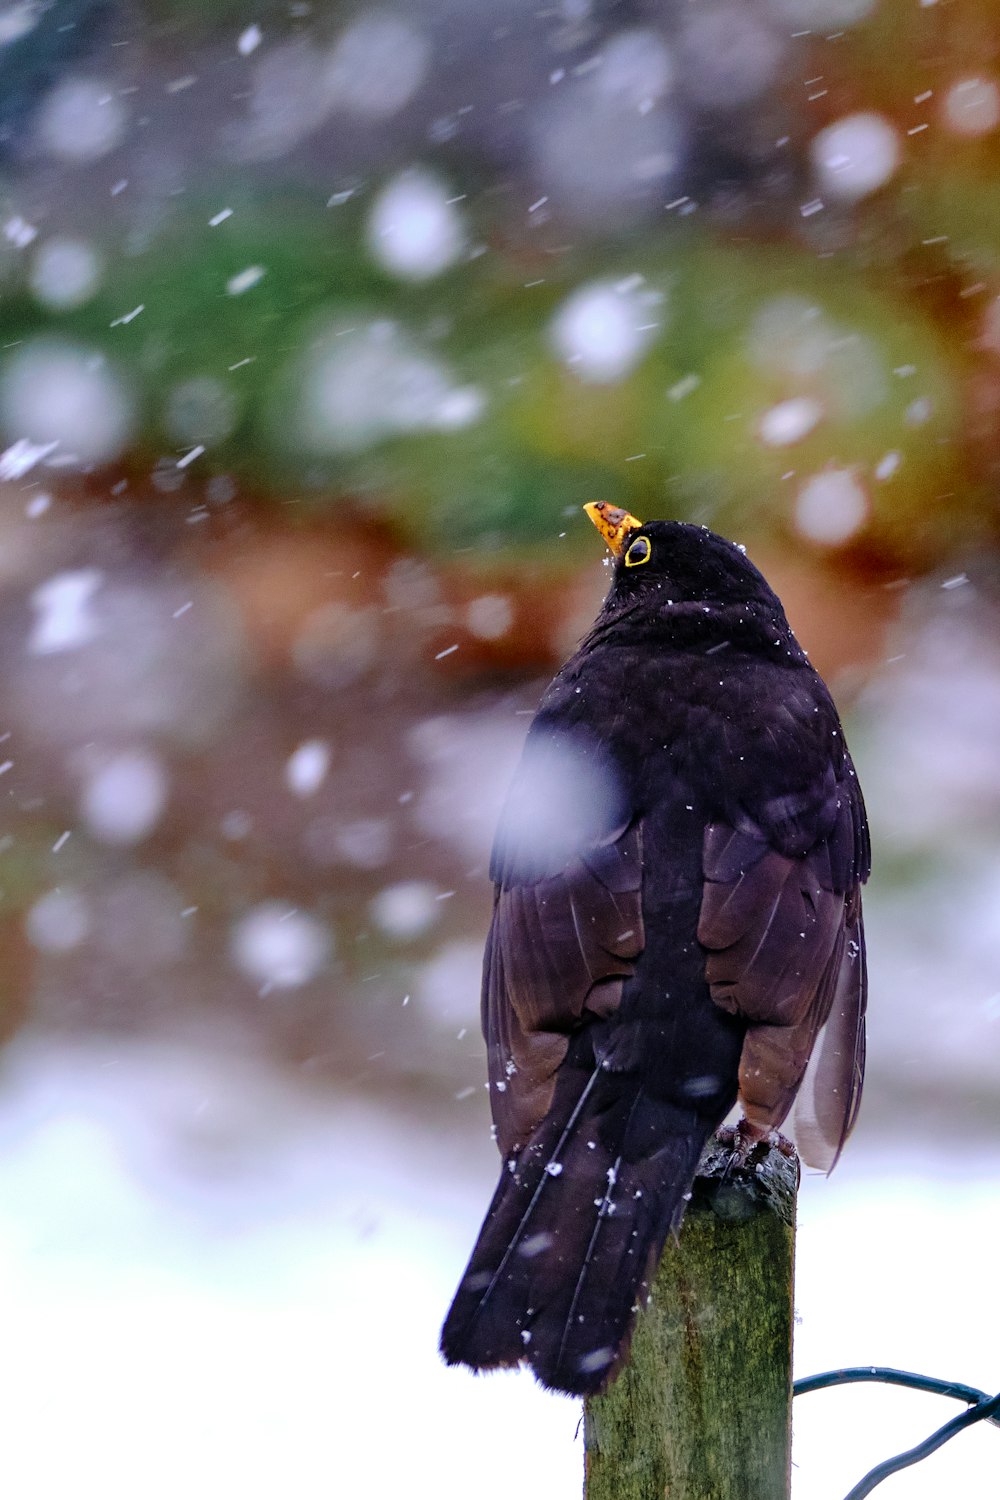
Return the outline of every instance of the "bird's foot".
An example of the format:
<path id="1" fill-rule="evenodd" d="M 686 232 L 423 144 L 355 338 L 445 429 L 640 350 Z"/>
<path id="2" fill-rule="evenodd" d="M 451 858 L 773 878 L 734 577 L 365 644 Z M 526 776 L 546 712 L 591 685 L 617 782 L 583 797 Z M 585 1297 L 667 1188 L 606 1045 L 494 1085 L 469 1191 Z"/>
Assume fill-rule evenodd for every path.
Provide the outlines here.
<path id="1" fill-rule="evenodd" d="M 720 1145 L 731 1153 L 722 1176 L 727 1177 L 734 1171 L 744 1170 L 762 1161 L 769 1150 L 774 1149 L 787 1158 L 794 1159 L 796 1155 L 794 1144 L 776 1130 L 763 1129 L 744 1118 L 734 1126 L 721 1128 L 717 1133 L 717 1139 Z"/>

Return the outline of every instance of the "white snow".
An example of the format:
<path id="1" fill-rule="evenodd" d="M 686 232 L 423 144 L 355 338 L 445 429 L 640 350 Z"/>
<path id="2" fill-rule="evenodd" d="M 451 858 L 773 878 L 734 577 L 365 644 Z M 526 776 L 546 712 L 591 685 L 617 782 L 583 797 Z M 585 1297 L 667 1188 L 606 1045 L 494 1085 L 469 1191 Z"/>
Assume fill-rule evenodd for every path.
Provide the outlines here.
<path id="1" fill-rule="evenodd" d="M 524 738 L 526 719 L 512 717 L 507 711 L 432 716 L 420 722 L 406 734 L 406 749 L 422 769 L 410 813 L 420 834 L 456 845 L 463 860 L 473 863 L 488 860 L 496 824 Z"/>
<path id="2" fill-rule="evenodd" d="M 521 1239 L 518 1245 L 517 1253 L 527 1259 L 532 1259 L 546 1250 L 554 1243 L 555 1235 L 550 1231 L 538 1231 Z"/>
<path id="3" fill-rule="evenodd" d="M 766 411 L 759 421 L 758 428 L 759 435 L 765 446 L 775 448 L 790 446 L 800 441 L 814 429 L 823 417 L 823 405 L 815 398 L 803 396 L 790 398 L 778 403 Z"/>
<path id="4" fill-rule="evenodd" d="M 70 77 L 56 84 L 40 105 L 36 128 L 41 145 L 52 156 L 71 163 L 84 163 L 99 159 L 111 152 L 123 139 L 127 123 L 127 113 L 113 86 L 101 79 L 90 77 Z"/>
<path id="5" fill-rule="evenodd" d="M 580 379 L 590 383 L 612 383 L 622 379 L 636 366 L 661 329 L 665 316 L 662 295 L 632 285 L 631 278 L 626 282 L 594 281 L 577 288 L 561 305 L 550 324 L 549 339 L 555 351 Z"/>
<path id="6" fill-rule="evenodd" d="M 448 1028 L 471 1027 L 478 1023 L 482 967 L 482 944 L 479 940 L 457 939 L 442 944 L 420 972 L 416 987 L 416 998 L 423 1009 L 438 1022 Z"/>
<path id="7" fill-rule="evenodd" d="M 496 1430 L 514 1432 L 539 1494 L 562 1500 L 579 1490 L 578 1405 L 539 1391 L 527 1377 L 480 1380 L 444 1366 L 436 1352 L 438 1326 L 471 1239 L 492 1149 L 485 1135 L 474 1165 L 418 1119 L 401 1126 L 372 1105 L 297 1093 L 277 1074 L 215 1044 L 195 1046 L 117 1038 L 88 1045 L 21 1043 L 7 1056 L 0 1110 L 0 1229 L 6 1270 L 0 1287 L 7 1432 L 0 1454 L 0 1486 L 19 1500 L 82 1494 L 81 1474 L 99 1474 L 101 1500 L 176 1500 L 177 1494 L 323 1500 L 340 1493 L 380 1499 L 413 1491 L 413 1465 L 432 1473 L 438 1500 L 467 1496 L 475 1473 L 477 1500 L 498 1500 L 510 1490 L 507 1466 L 481 1464 Z M 333 1460 L 329 1442 L 331 1402 L 353 1438 Z M 163 1443 L 164 1412 L 184 1441 Z M 394 1351 L 388 1376 L 377 1361 L 389 1340 Z M 393 1407 L 393 1441 L 385 1441 L 386 1401 Z"/>
<path id="8" fill-rule="evenodd" d="M 1000 123 L 1000 86 L 994 78 L 982 75 L 976 75 L 957 80 L 944 93 L 941 108 L 942 123 L 954 134 L 973 138 L 992 133 Z"/>
<path id="9" fill-rule="evenodd" d="M 797 530 L 811 541 L 832 545 L 842 544 L 857 532 L 867 519 L 869 502 L 866 492 L 853 470 L 830 468 L 810 477 L 800 486 L 795 504 L 794 523 Z"/>
<path id="10" fill-rule="evenodd" d="M 139 843 L 149 835 L 160 821 L 169 796 L 169 782 L 167 772 L 160 758 L 147 749 L 123 750 L 92 770 L 85 780 L 80 797 L 80 815 L 94 837 L 105 843 L 124 846 Z"/>
<path id="11" fill-rule="evenodd" d="M 21 215 L 15 214 L 3 225 L 3 234 L 5 239 L 17 249 L 24 249 L 36 239 L 38 234 L 38 228 L 24 219 Z"/>
<path id="12" fill-rule="evenodd" d="M 514 618 L 514 610 L 510 599 L 503 595 L 485 594 L 470 601 L 465 611 L 466 623 L 471 633 L 479 639 L 492 641 L 502 638 L 511 628 Z"/>
<path id="13" fill-rule="evenodd" d="M 62 457 L 86 464 L 103 464 L 115 458 L 125 446 L 133 428 L 135 403 L 124 382 L 101 354 L 79 345 L 44 336 L 33 339 L 10 353 L 0 369 L 0 422 L 11 441 L 22 437 L 33 443 L 59 443 Z"/>
<path id="14" fill-rule="evenodd" d="M 529 863 L 537 861 L 542 869 L 559 869 L 586 840 L 586 829 L 600 830 L 617 827 L 621 811 L 617 773 L 609 760 L 598 752 L 585 750 L 567 739 L 535 744 L 530 765 L 530 775 L 519 778 L 517 797 L 510 801 L 504 815 L 504 835 L 509 847 L 518 851 L 520 858 Z"/>
<path id="15" fill-rule="evenodd" d="M 28 652 L 34 655 L 43 655 L 77 649 L 95 639 L 100 634 L 100 626 L 90 607 L 94 596 L 104 581 L 104 574 L 93 567 L 57 573 L 35 589 L 30 596 L 30 602 L 36 616 L 28 642 Z"/>
<path id="16" fill-rule="evenodd" d="M 301 743 L 288 759 L 285 769 L 285 783 L 297 797 L 306 798 L 315 794 L 327 776 L 331 761 L 330 745 L 324 740 L 312 739 Z"/>
<path id="17" fill-rule="evenodd" d="M 268 47 L 253 62 L 247 118 L 225 133 L 239 156 L 260 160 L 278 158 L 319 128 L 336 110 L 372 126 L 397 114 L 416 95 L 428 71 L 431 55 L 428 40 L 409 17 L 395 10 L 373 8 L 356 17 L 331 45 L 319 45 L 301 35 Z M 237 48 L 244 57 L 256 52 L 263 38 L 259 27 L 253 24 L 241 33 Z"/>
<path id="18" fill-rule="evenodd" d="M 220 821 L 220 830 L 224 838 L 233 842 L 238 842 L 248 837 L 254 826 L 254 820 L 252 815 L 241 809 L 234 809 L 224 814 Z"/>
<path id="19" fill-rule="evenodd" d="M 911 427 L 918 427 L 926 424 L 933 414 L 933 402 L 929 396 L 920 396 L 909 403 L 904 412 L 904 422 Z"/>
<path id="20" fill-rule="evenodd" d="M 885 454 L 876 466 L 874 472 L 877 479 L 881 481 L 885 481 L 892 477 L 898 470 L 902 461 L 902 455 L 896 450 L 891 450 Z"/>
<path id="21" fill-rule="evenodd" d="M 373 8 L 355 19 L 338 38 L 330 54 L 328 73 L 331 89 L 337 105 L 361 120 L 374 122 L 394 116 L 413 98 L 425 79 L 431 60 L 430 44 L 423 33 L 401 12 Z"/>
<path id="22" fill-rule="evenodd" d="M 35 613 L 24 656 L 12 655 L 8 675 L 9 710 L 44 743 L 56 747 L 180 744 L 190 747 L 215 734 L 227 720 L 245 680 L 246 654 L 242 625 L 230 600 L 206 578 L 175 573 L 171 578 L 103 573 L 94 567 L 84 567 L 55 574 L 34 590 L 30 602 Z"/>
<path id="23" fill-rule="evenodd" d="M 255 906 L 234 925 L 231 944 L 232 957 L 238 968 L 250 979 L 261 985 L 282 989 L 299 987 L 315 979 L 328 963 L 333 951 L 332 937 L 327 927 L 315 917 L 276 901 L 268 901 Z"/>
<path id="24" fill-rule="evenodd" d="M 100 283 L 103 268 L 100 255 L 87 241 L 67 236 L 52 236 L 40 245 L 34 255 L 29 278 L 31 287 L 37 299 L 46 306 L 58 310 L 71 309 L 85 304 L 95 293 Z"/>
<path id="25" fill-rule="evenodd" d="M 293 380 L 298 392 L 294 422 L 296 439 L 318 453 L 357 449 L 395 434 L 422 431 L 449 431 L 477 420 L 486 408 L 486 396 L 475 388 L 456 385 L 446 362 L 422 348 L 412 336 L 388 319 L 342 325 L 338 323 L 321 332 L 299 358 Z"/>
<path id="26" fill-rule="evenodd" d="M 233 296 L 241 295 L 259 284 L 266 274 L 266 268 L 259 265 L 252 265 L 245 268 L 228 279 L 226 283 L 226 291 L 228 295 Z"/>
<path id="27" fill-rule="evenodd" d="M 383 189 L 376 199 L 369 218 L 367 233 L 369 248 L 375 260 L 392 275 L 407 281 L 420 282 L 434 278 L 458 260 L 466 247 L 466 233 L 463 218 L 453 201 L 451 189 L 442 179 L 422 169 L 411 169 L 396 176 Z"/>
<path id="28" fill-rule="evenodd" d="M 591 1351 L 579 1359 L 579 1367 L 582 1372 L 587 1373 L 605 1368 L 612 1362 L 615 1356 L 615 1350 L 610 1346 L 603 1346 Z M 609 1205 L 609 1211 L 615 1206 Z"/>
<path id="29" fill-rule="evenodd" d="M 145 304 L 140 303 L 128 311 L 119 315 L 110 322 L 109 327 L 115 328 L 129 325 L 132 322 L 145 311 Z"/>
<path id="30" fill-rule="evenodd" d="M 836 331 L 821 305 L 795 294 L 784 294 L 766 299 L 757 308 L 748 331 L 748 352 L 753 363 L 764 370 L 801 377 L 813 375 L 822 369 Z"/>
<path id="31" fill-rule="evenodd" d="M 908 606 L 915 617 L 900 643 L 907 649 L 867 688 L 865 715 L 871 747 L 864 785 L 872 807 L 873 839 L 908 853 L 951 847 L 963 850 L 959 864 L 939 867 L 887 963 L 890 975 L 894 959 L 901 967 L 900 1024 L 908 1024 L 913 1012 L 912 988 L 928 1021 L 913 1036 L 926 1036 L 927 1067 L 938 1077 L 945 1037 L 932 1021 L 943 1003 L 953 1019 L 946 1038 L 949 1050 L 968 1075 L 959 1084 L 965 1092 L 984 1083 L 993 1064 L 991 1050 L 958 1022 L 976 998 L 996 989 L 994 970 L 980 967 L 959 934 L 959 926 L 993 880 L 996 862 L 991 834 L 1000 817 L 1000 786 L 996 774 L 995 746 L 1000 739 L 1000 639 L 990 605 L 966 582 L 949 587 L 955 576 L 931 580 L 926 590 L 912 590 Z M 946 929 L 921 920 L 921 913 L 939 908 L 950 913 Z M 903 912 L 913 910 L 904 893 L 896 898 Z M 967 1077 L 974 1066 L 985 1070 L 975 1084 Z"/>
<path id="32" fill-rule="evenodd" d="M 907 1161 L 905 1145 L 867 1155 L 851 1144 L 832 1178 L 806 1177 L 802 1183 L 796 1256 L 795 1374 L 804 1375 L 851 1365 L 879 1364 L 967 1381 L 994 1390 L 998 1384 L 984 1356 L 995 1340 L 996 1308 L 984 1303 L 977 1277 L 955 1278 L 953 1264 L 957 1224 L 959 1243 L 992 1243 L 996 1204 L 996 1172 L 986 1161 L 956 1170 L 954 1156 L 927 1144 L 919 1164 Z M 916 1443 L 965 1408 L 959 1404 L 890 1387 L 868 1384 L 802 1396 L 794 1402 L 793 1490 L 794 1500 L 823 1500 L 844 1495 L 876 1463 Z M 997 1459 L 983 1439 L 997 1436 L 996 1430 L 971 1431 L 894 1481 L 903 1500 L 938 1500 L 945 1494 L 969 1496 L 988 1493 Z"/>
<path id="33" fill-rule="evenodd" d="M 819 131 L 811 143 L 810 153 L 818 184 L 829 196 L 850 203 L 860 200 L 884 186 L 894 175 L 901 163 L 902 154 L 899 134 L 890 121 L 880 114 L 865 111 L 846 116 Z"/>
<path id="34" fill-rule="evenodd" d="M 684 376 L 667 389 L 666 395 L 671 401 L 676 403 L 690 395 L 699 388 L 702 382 L 700 376 L 692 372 Z"/>
<path id="35" fill-rule="evenodd" d="M 166 400 L 164 418 L 167 432 L 178 443 L 214 444 L 222 441 L 233 432 L 239 417 L 238 405 L 232 390 L 220 379 L 207 375 L 198 375 L 181 382 L 170 390 Z"/>
<path id="36" fill-rule="evenodd" d="M 485 391 L 475 386 L 453 387 L 444 394 L 436 406 L 433 425 L 442 432 L 459 431 L 477 422 L 484 413 L 487 406 L 487 397 Z"/>
<path id="37" fill-rule="evenodd" d="M 795 388 L 807 382 L 807 389 L 819 394 L 805 398 L 807 404 L 782 405 L 774 424 L 778 435 L 794 428 L 812 414 L 811 402 L 820 402 L 821 415 L 848 422 L 860 419 L 886 401 L 889 391 L 889 377 L 884 354 L 875 340 L 851 325 L 835 323 L 821 306 L 799 296 L 787 295 L 767 299 L 757 309 L 748 328 L 747 350 L 751 360 L 760 370 L 791 379 Z"/>
<path id="38" fill-rule="evenodd" d="M 263 34 L 259 24 L 253 23 L 244 29 L 240 34 L 237 41 L 237 49 L 240 56 L 248 56 L 254 52 L 263 40 Z"/>
<path id="39" fill-rule="evenodd" d="M 580 223 L 611 229 L 620 236 L 625 226 L 648 214 L 680 165 L 687 143 L 682 120 L 669 95 L 667 57 L 661 45 L 644 80 L 628 42 L 622 55 L 611 42 L 608 74 L 600 57 L 592 69 L 572 75 L 544 101 L 528 112 L 526 123 L 534 176 L 542 195 Z M 656 88 L 657 98 L 642 90 Z"/>
<path id="40" fill-rule="evenodd" d="M 441 605 L 442 597 L 440 582 L 426 562 L 411 555 L 396 559 L 386 570 L 382 582 L 386 603 L 392 610 L 410 612 L 435 610 Z"/>
<path id="41" fill-rule="evenodd" d="M 0 14 L 0 47 L 20 39 L 30 33 L 38 23 L 45 11 L 36 0 L 14 0 Z"/>
<path id="42" fill-rule="evenodd" d="M 595 85 L 602 93 L 619 98 L 632 108 L 644 113 L 673 90 L 676 76 L 676 65 L 672 54 L 663 37 L 651 28 L 644 27 L 621 31 L 602 44 L 599 67 L 595 72 Z"/>
<path id="43" fill-rule="evenodd" d="M 334 823 L 334 843 L 337 854 L 342 861 L 357 868 L 369 870 L 378 869 L 387 863 L 393 847 L 392 824 L 386 818 L 370 817 Z"/>
<path id="44" fill-rule="evenodd" d="M 465 1500 L 474 1474 L 477 1500 L 506 1500 L 511 1465 L 482 1463 L 500 1431 L 517 1433 L 517 1464 L 532 1475 L 533 1494 L 557 1500 L 580 1496 L 583 1460 L 578 1403 L 542 1391 L 525 1371 L 482 1376 L 443 1366 L 436 1349 L 441 1318 L 464 1267 L 498 1166 L 483 1113 L 440 1125 L 345 1094 L 298 1091 L 232 1044 L 116 1037 L 77 1043 L 24 1034 L 6 1053 L 0 1108 L 0 1231 L 5 1269 L 0 1288 L 6 1416 L 0 1487 L 23 1500 L 78 1494 L 81 1473 L 99 1473 L 102 1500 L 167 1500 L 191 1492 L 257 1500 L 293 1493 L 301 1500 L 327 1500 L 333 1491 L 381 1498 L 411 1491 L 414 1470 L 433 1473 L 436 1500 Z M 875 1152 L 855 1139 L 831 1179 L 806 1175 L 799 1195 L 795 1374 L 877 1362 L 995 1387 L 998 1309 L 976 1276 L 955 1276 L 955 1244 L 991 1246 L 996 1233 L 996 1163 L 989 1146 L 958 1156 L 920 1139 Z M 916 1441 L 963 1408 L 957 1403 L 878 1385 L 814 1393 L 795 1400 L 794 1500 L 835 1500 L 876 1462 Z M 906 1500 L 991 1494 L 997 1430 L 981 1424 L 899 1478 Z M 352 1440 L 330 1458 L 331 1400 Z M 185 1441 L 163 1444 L 164 1411 Z M 385 1441 L 385 1411 L 393 1411 L 393 1442 Z M 115 1441 L 107 1442 L 109 1411 L 115 1416 Z"/>
<path id="45" fill-rule="evenodd" d="M 324 123 L 333 107 L 334 92 L 329 79 L 329 57 L 327 51 L 299 35 L 263 49 L 252 61 L 247 116 L 222 135 L 228 139 L 237 158 L 268 160 L 280 157 Z"/>
<path id="46" fill-rule="evenodd" d="M 369 905 L 373 920 L 383 933 L 400 941 L 406 941 L 423 935 L 439 918 L 442 908 L 436 887 L 428 881 L 406 880 L 384 887 Z"/>
<path id="47" fill-rule="evenodd" d="M 0 454 L 0 480 L 10 481 L 22 478 L 58 447 L 58 440 L 40 444 L 34 444 L 23 438 L 18 440 Z"/>
<path id="48" fill-rule="evenodd" d="M 381 646 L 382 628 L 378 613 L 372 609 L 352 609 L 340 600 L 320 607 L 307 615 L 292 647 L 292 660 L 299 673 L 327 690 L 341 689 L 364 677 L 377 660 Z"/>
<path id="49" fill-rule="evenodd" d="M 759 97 L 776 78 L 785 52 L 785 42 L 780 32 L 769 24 L 765 16 L 737 0 L 703 0 L 685 11 L 679 34 L 679 62 L 686 92 L 698 103 L 712 107 L 729 107 L 747 103 Z"/>
<path id="50" fill-rule="evenodd" d="M 25 920 L 27 936 L 34 947 L 40 951 L 56 953 L 68 952 L 85 940 L 91 930 L 91 918 L 87 903 L 81 893 L 71 886 L 55 887 L 43 895 L 29 908 Z"/>

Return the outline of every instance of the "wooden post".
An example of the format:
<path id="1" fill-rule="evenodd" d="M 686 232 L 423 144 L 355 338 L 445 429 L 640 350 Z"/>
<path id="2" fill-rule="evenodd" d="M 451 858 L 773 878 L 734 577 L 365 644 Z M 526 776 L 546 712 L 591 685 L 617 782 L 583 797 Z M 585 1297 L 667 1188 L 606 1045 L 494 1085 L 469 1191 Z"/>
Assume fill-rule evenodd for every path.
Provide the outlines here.
<path id="1" fill-rule="evenodd" d="M 725 1174 L 731 1153 L 713 1141 L 703 1158 L 679 1238 L 668 1242 L 655 1280 L 649 1306 L 639 1318 L 629 1361 L 608 1393 L 585 1402 L 585 1500 L 789 1500 L 790 1478 L 794 1225 L 798 1162 L 775 1149 L 757 1148 L 748 1167 Z"/>

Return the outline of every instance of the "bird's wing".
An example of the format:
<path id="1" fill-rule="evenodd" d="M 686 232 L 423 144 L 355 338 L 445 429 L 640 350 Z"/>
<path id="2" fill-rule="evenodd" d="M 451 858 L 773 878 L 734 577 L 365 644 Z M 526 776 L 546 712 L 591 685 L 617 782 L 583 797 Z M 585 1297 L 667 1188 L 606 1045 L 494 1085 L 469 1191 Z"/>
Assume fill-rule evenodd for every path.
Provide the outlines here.
<path id="1" fill-rule="evenodd" d="M 816 819 L 816 804 L 798 809 L 793 798 L 762 808 L 758 815 L 709 825 L 704 842 L 704 890 L 697 936 L 707 951 L 706 974 L 714 1001 L 750 1022 L 740 1066 L 740 1097 L 749 1121 L 764 1128 L 778 1128 L 797 1100 L 796 1131 L 804 1160 L 830 1171 L 857 1116 L 864 1064 L 864 1019 L 867 989 L 860 887 L 868 872 L 868 846 L 864 810 L 849 761 L 841 777 L 828 776 L 828 816 L 818 821 L 825 831 L 811 842 L 801 837 L 801 827 Z"/>
<path id="2" fill-rule="evenodd" d="M 505 1155 L 522 1147 L 552 1103 L 556 1072 L 566 1054 L 571 1034 L 590 1018 L 608 1016 L 620 1002 L 622 987 L 643 947 L 641 825 L 631 817 L 615 769 L 592 747 L 539 734 L 529 740 L 500 821 L 491 869 L 495 884 L 494 912 L 484 955 L 482 1018 L 487 1047 L 491 1100 L 499 1147 Z"/>

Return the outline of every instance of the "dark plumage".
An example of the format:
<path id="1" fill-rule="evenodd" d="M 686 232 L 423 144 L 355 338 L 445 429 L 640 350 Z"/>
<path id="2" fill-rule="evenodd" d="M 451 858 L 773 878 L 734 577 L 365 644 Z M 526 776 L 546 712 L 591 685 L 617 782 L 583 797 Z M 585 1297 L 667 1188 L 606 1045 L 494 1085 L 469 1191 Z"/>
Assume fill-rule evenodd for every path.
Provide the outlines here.
<path id="1" fill-rule="evenodd" d="M 441 1335 L 445 1359 L 481 1370 L 527 1361 L 543 1384 L 568 1393 L 593 1394 L 615 1377 L 668 1233 L 679 1225 L 702 1148 L 739 1098 L 749 1140 L 778 1128 L 794 1104 L 797 1141 L 807 1163 L 830 1170 L 855 1119 L 863 1074 L 866 982 L 860 889 L 869 872 L 869 844 L 862 796 L 830 694 L 795 640 L 776 595 L 738 547 L 700 527 L 634 518 L 596 506 L 592 515 L 618 556 L 609 592 L 593 629 L 544 694 L 501 817 L 491 867 L 496 897 L 484 962 L 482 1009 L 494 1120 L 504 1161 L 500 1181 Z"/>

